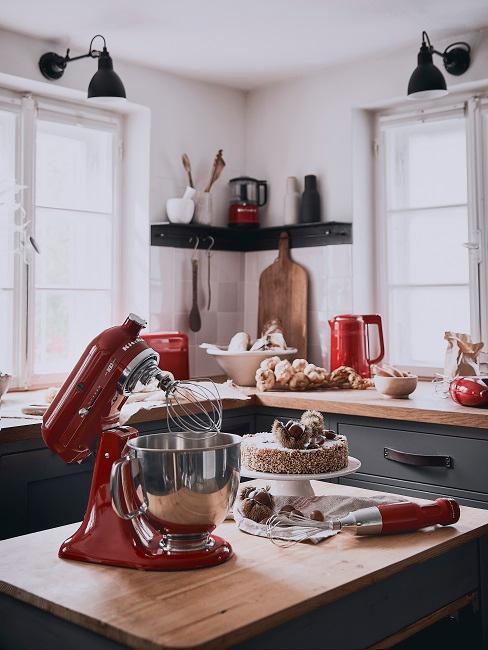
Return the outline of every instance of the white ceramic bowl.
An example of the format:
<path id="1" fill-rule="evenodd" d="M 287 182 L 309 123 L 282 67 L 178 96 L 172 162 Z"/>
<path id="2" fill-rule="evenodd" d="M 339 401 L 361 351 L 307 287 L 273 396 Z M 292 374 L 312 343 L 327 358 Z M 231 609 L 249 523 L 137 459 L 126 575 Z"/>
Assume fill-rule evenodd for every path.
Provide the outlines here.
<path id="1" fill-rule="evenodd" d="M 374 378 L 374 384 L 377 391 L 385 396 L 393 398 L 407 398 L 410 394 L 414 392 L 417 386 L 418 380 L 418 376 L 398 377 L 376 376 Z"/>
<path id="2" fill-rule="evenodd" d="M 255 351 L 229 352 L 225 349 L 208 347 L 207 352 L 210 356 L 214 357 L 224 371 L 237 385 L 246 386 L 256 386 L 255 374 L 263 359 L 269 358 L 276 356 L 282 359 L 295 356 L 297 352 L 297 348 L 289 348 L 284 351 L 269 350 L 265 351 Z"/>
<path id="3" fill-rule="evenodd" d="M 5 393 L 6 393 L 9 387 L 12 377 L 11 375 L 4 373 L 0 373 L 0 402 L 2 397 Z"/>
<path id="4" fill-rule="evenodd" d="M 167 200 L 166 205 L 166 211 L 168 218 L 171 223 L 181 223 L 186 224 L 190 223 L 193 217 L 195 207 L 194 200 L 187 198 L 172 198 Z"/>

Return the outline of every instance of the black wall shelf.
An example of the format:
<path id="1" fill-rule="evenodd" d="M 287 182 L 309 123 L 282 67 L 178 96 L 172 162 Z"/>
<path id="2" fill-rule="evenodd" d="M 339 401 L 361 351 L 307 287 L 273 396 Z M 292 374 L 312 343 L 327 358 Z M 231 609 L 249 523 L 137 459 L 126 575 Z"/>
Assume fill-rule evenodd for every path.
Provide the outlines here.
<path id="1" fill-rule="evenodd" d="M 196 242 L 196 236 L 200 241 L 200 247 L 204 249 L 210 244 L 210 240 L 203 241 L 211 235 L 215 242 L 213 250 L 244 251 L 274 250 L 278 248 L 279 237 L 281 232 L 288 232 L 291 248 L 298 248 L 352 243 L 352 223 L 332 222 L 286 225 L 266 228 L 248 229 L 236 229 L 225 227 L 215 227 L 198 224 L 174 224 L 173 223 L 151 224 L 151 245 L 181 248 L 193 248 Z"/>

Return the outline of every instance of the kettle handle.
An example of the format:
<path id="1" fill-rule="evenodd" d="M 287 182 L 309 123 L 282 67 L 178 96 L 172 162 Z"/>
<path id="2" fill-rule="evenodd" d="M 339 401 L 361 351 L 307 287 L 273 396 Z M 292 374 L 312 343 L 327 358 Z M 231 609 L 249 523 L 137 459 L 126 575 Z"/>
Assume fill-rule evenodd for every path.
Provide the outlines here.
<path id="1" fill-rule="evenodd" d="M 267 197 L 268 199 L 267 192 L 268 194 L 267 186 L 267 182 L 265 181 L 258 181 L 257 186 L 257 203 L 258 207 L 263 207 L 267 202 Z M 264 195 L 261 201 L 261 188 L 263 188 L 263 193 Z"/>
<path id="2" fill-rule="evenodd" d="M 384 357 L 385 352 L 381 316 L 374 314 L 368 315 L 362 315 L 363 320 L 366 325 L 366 335 L 368 343 L 367 347 L 369 352 L 370 347 L 369 342 L 369 325 L 373 325 L 377 326 L 378 330 L 378 334 L 380 346 L 380 350 L 379 354 L 375 359 L 371 359 L 367 355 L 367 361 L 369 365 L 375 364 L 381 361 Z"/>

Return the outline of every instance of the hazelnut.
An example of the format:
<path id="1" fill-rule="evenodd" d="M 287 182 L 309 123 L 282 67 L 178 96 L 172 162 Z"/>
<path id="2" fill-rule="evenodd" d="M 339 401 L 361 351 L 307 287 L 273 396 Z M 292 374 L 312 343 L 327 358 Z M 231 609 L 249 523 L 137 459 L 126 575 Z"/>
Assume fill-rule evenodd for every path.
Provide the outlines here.
<path id="1" fill-rule="evenodd" d="M 279 514 L 284 514 L 288 515 L 290 513 L 295 509 L 293 505 L 290 504 L 286 504 L 288 505 L 285 505 L 280 509 Z"/>
<path id="2" fill-rule="evenodd" d="M 315 510 L 311 512 L 309 518 L 312 520 L 323 522 L 324 520 L 324 516 L 322 512 L 318 510 Z"/>
<path id="3" fill-rule="evenodd" d="M 297 509 L 293 509 L 290 514 L 291 514 L 298 517 L 302 517 L 304 516 L 302 512 L 301 511 Z"/>

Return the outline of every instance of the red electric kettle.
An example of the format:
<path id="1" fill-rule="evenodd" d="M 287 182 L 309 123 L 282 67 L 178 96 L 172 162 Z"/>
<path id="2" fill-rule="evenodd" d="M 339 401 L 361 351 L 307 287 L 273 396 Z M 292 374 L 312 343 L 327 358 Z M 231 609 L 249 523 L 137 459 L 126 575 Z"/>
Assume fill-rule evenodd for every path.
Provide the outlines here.
<path id="1" fill-rule="evenodd" d="M 330 361 L 330 367 L 331 371 L 341 366 L 349 366 L 358 372 L 362 377 L 369 378 L 371 374 L 370 366 L 381 361 L 384 356 L 384 343 L 381 317 L 377 315 L 356 315 L 347 314 L 336 316 L 328 321 L 331 328 Z M 379 355 L 371 360 L 370 355 L 369 325 L 377 325 L 380 350 Z"/>

